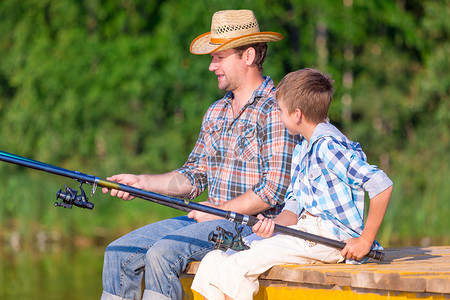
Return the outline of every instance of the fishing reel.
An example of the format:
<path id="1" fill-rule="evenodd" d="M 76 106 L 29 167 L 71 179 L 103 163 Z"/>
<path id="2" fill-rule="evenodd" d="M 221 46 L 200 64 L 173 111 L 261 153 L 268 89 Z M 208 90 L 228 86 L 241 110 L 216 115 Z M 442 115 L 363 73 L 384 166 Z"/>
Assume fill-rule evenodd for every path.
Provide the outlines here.
<path id="1" fill-rule="evenodd" d="M 94 204 L 88 201 L 88 199 L 82 187 L 82 182 L 80 182 L 79 188 L 81 192 L 79 196 L 77 190 L 69 187 L 65 184 L 65 192 L 61 189 L 57 192 L 56 197 L 57 200 L 60 199 L 60 202 L 57 201 L 53 204 L 58 207 L 63 207 L 71 209 L 73 205 L 78 207 L 85 208 L 92 210 L 94 206 Z"/>
<path id="2" fill-rule="evenodd" d="M 236 251 L 246 250 L 250 248 L 250 247 L 244 244 L 241 233 L 244 227 L 239 227 L 237 222 L 235 224 L 236 236 L 229 232 L 219 226 L 216 227 L 217 233 L 213 231 L 209 234 L 208 239 L 209 242 L 214 242 L 214 249 L 219 249 L 225 251 L 230 248 Z"/>

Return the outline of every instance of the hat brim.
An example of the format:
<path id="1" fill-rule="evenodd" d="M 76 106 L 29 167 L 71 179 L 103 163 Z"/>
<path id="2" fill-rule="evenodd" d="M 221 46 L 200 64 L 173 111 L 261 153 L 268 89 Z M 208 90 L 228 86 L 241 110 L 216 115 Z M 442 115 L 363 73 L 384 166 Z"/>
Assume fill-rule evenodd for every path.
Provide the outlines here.
<path id="1" fill-rule="evenodd" d="M 214 44 L 210 43 L 210 32 L 201 35 L 194 39 L 190 46 L 190 52 L 197 55 L 208 54 L 224 50 L 235 48 L 241 46 L 257 43 L 261 43 L 278 41 L 284 38 L 281 34 L 274 32 L 262 32 L 254 33 L 247 35 L 241 36 L 237 38 L 231 39 L 226 42 L 222 44 Z"/>

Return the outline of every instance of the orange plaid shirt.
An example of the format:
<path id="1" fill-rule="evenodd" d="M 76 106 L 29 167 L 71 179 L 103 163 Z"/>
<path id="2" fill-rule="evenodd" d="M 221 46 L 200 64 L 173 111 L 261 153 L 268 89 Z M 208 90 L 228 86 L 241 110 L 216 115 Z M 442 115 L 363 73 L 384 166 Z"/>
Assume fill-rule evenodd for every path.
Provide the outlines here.
<path id="1" fill-rule="evenodd" d="M 190 180 L 193 187 L 189 199 L 195 198 L 208 188 L 208 200 L 216 205 L 232 199 L 244 193 L 250 189 L 272 207 L 264 213 L 267 217 L 274 217 L 280 212 L 284 202 L 284 196 L 290 181 L 291 156 L 295 145 L 293 136 L 289 135 L 281 121 L 278 106 L 274 98 L 275 87 L 270 77 L 266 77 L 264 81 L 235 118 L 233 115 L 231 103 L 233 99 L 233 93 L 229 92 L 220 100 L 211 105 L 204 116 L 200 134 L 195 146 L 184 166 L 176 171 L 183 174 Z"/>

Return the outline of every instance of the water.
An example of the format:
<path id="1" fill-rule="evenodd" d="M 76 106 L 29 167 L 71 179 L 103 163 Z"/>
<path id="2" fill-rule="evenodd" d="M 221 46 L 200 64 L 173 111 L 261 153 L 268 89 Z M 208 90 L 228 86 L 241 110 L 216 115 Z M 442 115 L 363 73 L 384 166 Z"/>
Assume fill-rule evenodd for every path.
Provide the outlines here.
<path id="1" fill-rule="evenodd" d="M 82 300 L 99 299 L 101 295 L 102 289 L 101 279 L 104 247 L 88 248 L 83 248 L 65 247 L 60 249 L 54 249 L 46 251 L 24 250 L 0 249 L 0 299 L 5 300 L 21 299 L 26 300 L 30 299 L 47 300 Z"/>

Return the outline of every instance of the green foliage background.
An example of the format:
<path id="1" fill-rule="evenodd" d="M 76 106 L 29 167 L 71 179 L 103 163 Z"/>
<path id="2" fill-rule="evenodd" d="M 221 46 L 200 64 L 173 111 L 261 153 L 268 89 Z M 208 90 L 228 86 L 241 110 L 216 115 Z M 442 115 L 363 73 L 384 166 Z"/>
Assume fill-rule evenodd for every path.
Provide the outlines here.
<path id="1" fill-rule="evenodd" d="M 450 175 L 450 91 L 449 60 L 450 6 L 447 0 L 426 1 L 350 0 L 337 1 L 277 0 L 230 0 L 226 1 L 154 0 L 91 1 L 59 0 L 1 0 L 0 5 L 0 149 L 55 165 L 103 177 L 122 172 L 139 173 L 166 172 L 178 167 L 185 161 L 197 138 L 203 114 L 209 105 L 224 93 L 217 88 L 215 76 L 208 71 L 209 57 L 189 54 L 189 45 L 196 36 L 210 30 L 211 15 L 219 9 L 254 9 L 262 30 L 281 32 L 286 39 L 270 45 L 264 73 L 271 76 L 277 84 L 286 73 L 305 67 L 314 67 L 331 74 L 335 80 L 336 91 L 329 118 L 352 139 L 361 143 L 370 161 L 385 170 L 394 181 L 395 189 L 387 215 L 378 238 L 384 245 L 416 244 L 428 237 L 435 244 L 449 244 L 450 187 L 448 179 Z M 179 212 L 140 200 L 126 202 L 97 193 L 92 199 L 96 204 L 94 211 L 56 209 L 51 207 L 55 193 L 65 183 L 77 187 L 57 176 L 0 163 L 0 236 L 8 242 L 15 234 L 27 243 L 35 243 L 35 236 L 41 233 L 73 241 L 78 237 L 109 238 L 156 220 L 179 214 Z"/>

